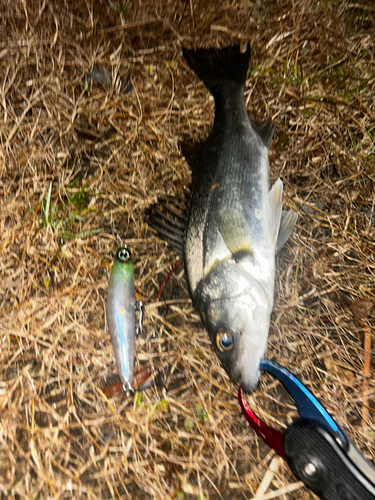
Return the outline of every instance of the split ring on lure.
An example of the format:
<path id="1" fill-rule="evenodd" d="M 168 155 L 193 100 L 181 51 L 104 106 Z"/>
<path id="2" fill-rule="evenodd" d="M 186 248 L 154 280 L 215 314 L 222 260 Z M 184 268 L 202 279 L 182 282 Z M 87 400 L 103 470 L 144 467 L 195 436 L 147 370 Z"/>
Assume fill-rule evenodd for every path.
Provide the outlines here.
<path id="1" fill-rule="evenodd" d="M 126 246 L 122 246 L 117 249 L 115 261 L 112 268 L 107 297 L 107 320 L 115 357 L 117 368 L 126 393 L 133 389 L 132 388 L 134 365 L 135 335 L 135 300 L 134 277 L 134 269 L 130 251 Z"/>

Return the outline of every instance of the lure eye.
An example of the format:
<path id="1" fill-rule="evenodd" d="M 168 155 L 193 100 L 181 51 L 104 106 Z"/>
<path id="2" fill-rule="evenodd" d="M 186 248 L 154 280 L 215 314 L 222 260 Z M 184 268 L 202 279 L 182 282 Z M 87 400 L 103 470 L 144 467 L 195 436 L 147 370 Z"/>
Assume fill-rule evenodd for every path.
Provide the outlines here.
<path id="1" fill-rule="evenodd" d="M 122 262 L 127 262 L 131 257 L 131 253 L 129 249 L 125 247 L 121 247 L 117 252 L 117 258 Z"/>
<path id="2" fill-rule="evenodd" d="M 229 351 L 233 348 L 234 344 L 234 340 L 233 336 L 230 332 L 220 329 L 216 335 L 216 345 L 220 352 L 224 352 Z"/>

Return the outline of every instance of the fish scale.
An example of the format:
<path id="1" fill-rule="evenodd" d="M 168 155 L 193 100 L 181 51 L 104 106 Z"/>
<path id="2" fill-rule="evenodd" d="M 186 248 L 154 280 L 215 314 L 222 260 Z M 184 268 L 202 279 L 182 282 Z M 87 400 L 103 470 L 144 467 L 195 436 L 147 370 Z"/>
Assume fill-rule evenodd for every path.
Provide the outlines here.
<path id="1" fill-rule="evenodd" d="M 289 238 L 297 219 L 297 213 L 282 211 L 282 183 L 279 179 L 270 190 L 268 152 L 274 133 L 274 124 L 270 118 L 260 123 L 250 122 L 243 100 L 243 94 L 250 58 L 250 47 L 243 54 L 238 46 L 223 49 L 193 50 L 184 49 L 184 58 L 214 96 L 215 104 L 215 116 L 212 131 L 207 141 L 196 146 L 196 153 L 185 157 L 192 170 L 192 184 L 187 225 L 183 237 L 183 251 L 190 293 L 193 303 L 209 335 L 215 352 L 234 383 L 240 381 L 245 392 L 252 392 L 256 387 L 259 375 L 259 364 L 266 350 L 273 301 L 275 277 L 275 254 Z M 166 232 L 161 224 L 153 223 L 155 229 Z"/>
<path id="2" fill-rule="evenodd" d="M 214 350 L 234 383 L 240 380 L 247 393 L 255 389 L 259 375 L 259 363 L 266 350 L 271 311 L 272 313 L 275 276 L 275 257 L 281 221 L 287 222 L 280 230 L 283 240 L 288 238 L 296 221 L 296 214 L 292 214 L 281 219 L 282 182 L 278 181 L 270 192 L 268 151 L 274 132 L 274 125 L 270 119 L 260 123 L 250 123 L 243 100 L 243 94 L 250 57 L 250 47 L 242 54 L 238 46 L 219 50 L 184 50 L 185 59 L 211 92 L 215 100 L 215 117 L 212 131 L 206 143 L 202 144 L 197 160 L 192 166 L 192 193 L 184 249 L 187 274 L 194 307 L 198 310 L 203 323 L 209 334 Z"/>

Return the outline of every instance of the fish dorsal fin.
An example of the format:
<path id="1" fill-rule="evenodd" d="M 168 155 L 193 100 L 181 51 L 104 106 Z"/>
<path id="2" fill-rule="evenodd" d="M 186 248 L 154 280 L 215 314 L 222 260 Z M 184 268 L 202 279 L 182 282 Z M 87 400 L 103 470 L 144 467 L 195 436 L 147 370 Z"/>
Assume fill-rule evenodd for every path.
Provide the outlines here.
<path id="1" fill-rule="evenodd" d="M 248 226 L 244 217 L 232 208 L 221 208 L 216 215 L 216 221 L 217 227 L 225 243 L 229 249 L 234 259 L 239 260 L 247 255 L 253 256 L 253 251 Z"/>
<path id="2" fill-rule="evenodd" d="M 145 214 L 145 218 L 150 227 L 156 231 L 159 238 L 169 243 L 179 256 L 184 257 L 184 234 L 188 219 L 187 210 L 187 206 L 188 200 L 180 197 L 166 197 L 157 201 L 159 202 L 153 205 L 148 208 Z"/>
<path id="3" fill-rule="evenodd" d="M 276 255 L 280 251 L 288 240 L 292 233 L 298 218 L 298 214 L 294 210 L 288 211 L 283 210 L 282 213 L 280 225 L 276 247 Z"/>
<path id="4" fill-rule="evenodd" d="M 270 116 L 264 121 L 260 122 L 256 122 L 252 121 L 251 124 L 253 128 L 257 133 L 265 146 L 269 149 L 273 138 L 275 130 L 275 126 Z"/>
<path id="5" fill-rule="evenodd" d="M 281 218 L 282 212 L 282 205 L 283 183 L 279 178 L 272 187 L 268 194 L 269 223 L 270 233 L 272 242 L 276 245 L 276 242 L 278 237 Z"/>

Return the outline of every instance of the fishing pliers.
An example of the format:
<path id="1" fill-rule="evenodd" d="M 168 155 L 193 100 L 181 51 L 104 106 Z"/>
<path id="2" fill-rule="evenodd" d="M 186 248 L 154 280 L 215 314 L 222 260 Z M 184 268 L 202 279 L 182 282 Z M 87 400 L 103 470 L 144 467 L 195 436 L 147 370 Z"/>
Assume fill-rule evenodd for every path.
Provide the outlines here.
<path id="1" fill-rule="evenodd" d="M 362 455 L 325 409 L 308 389 L 291 373 L 280 365 L 264 359 L 260 364 L 260 368 L 276 377 L 287 390 L 295 402 L 299 413 L 299 418 L 290 425 L 284 433 L 271 427 L 261 420 L 250 408 L 246 400 L 243 389 L 239 385 L 238 394 L 238 400 L 243 413 L 250 425 L 265 442 L 272 448 L 286 461 L 296 478 L 300 480 L 323 500 L 375 500 L 375 468 Z"/>

